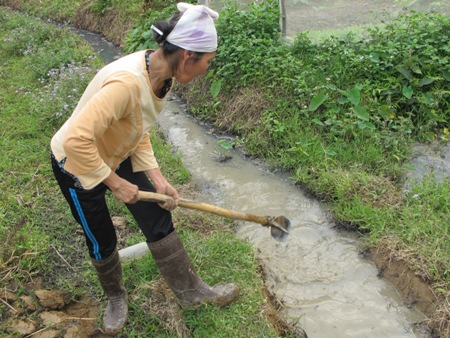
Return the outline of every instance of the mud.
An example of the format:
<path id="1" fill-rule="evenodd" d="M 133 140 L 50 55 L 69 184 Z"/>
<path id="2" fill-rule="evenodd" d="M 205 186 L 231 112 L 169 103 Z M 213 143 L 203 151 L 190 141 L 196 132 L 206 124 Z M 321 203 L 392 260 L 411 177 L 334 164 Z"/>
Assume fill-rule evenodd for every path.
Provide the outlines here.
<path id="1" fill-rule="evenodd" d="M 25 286 L 26 290 L 21 290 L 21 293 L 26 293 L 26 296 L 16 297 L 2 297 L 2 301 L 7 304 L 12 315 L 2 325 L 12 336 L 33 337 L 41 338 L 48 337 L 58 337 L 77 338 L 94 336 L 99 332 L 97 325 L 99 310 L 99 305 L 95 300 L 88 297 L 82 297 L 78 299 L 72 299 L 73 295 L 63 293 L 57 290 L 51 290 L 41 289 L 41 279 L 37 279 Z"/>
<path id="2" fill-rule="evenodd" d="M 103 15 L 102 20 L 98 20 L 98 17 L 90 11 L 89 7 L 90 3 L 86 2 L 78 11 L 75 21 L 73 25 L 77 28 L 101 34 L 109 41 L 117 45 L 122 45 L 125 34 L 123 34 L 132 28 L 132 23 L 122 19 L 119 13 L 108 11 Z"/>

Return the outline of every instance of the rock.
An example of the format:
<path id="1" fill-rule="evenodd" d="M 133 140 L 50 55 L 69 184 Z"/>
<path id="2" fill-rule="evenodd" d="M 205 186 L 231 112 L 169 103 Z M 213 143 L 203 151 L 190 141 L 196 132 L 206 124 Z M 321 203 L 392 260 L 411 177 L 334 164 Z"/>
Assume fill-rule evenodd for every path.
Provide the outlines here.
<path id="1" fill-rule="evenodd" d="M 78 326 L 72 326 L 67 329 L 64 335 L 64 338 L 78 338 L 82 337 L 79 330 Z"/>
<path id="2" fill-rule="evenodd" d="M 39 316 L 45 326 L 49 326 L 61 323 L 64 319 L 64 313 L 59 311 L 51 311 L 47 312 L 47 311 L 39 314 Z"/>
<path id="3" fill-rule="evenodd" d="M 111 219 L 115 227 L 119 228 L 125 228 L 127 225 L 127 220 L 123 217 L 117 216 L 113 216 Z"/>
<path id="4" fill-rule="evenodd" d="M 64 307 L 65 303 L 64 298 L 62 293 L 58 291 L 41 290 L 37 290 L 35 293 L 38 298 L 41 305 L 47 308 L 54 309 L 60 309 Z"/>
<path id="5" fill-rule="evenodd" d="M 19 298 L 25 305 L 26 306 L 26 310 L 33 311 L 35 311 L 37 308 L 35 303 L 32 297 L 30 296 L 22 295 L 24 296 L 20 296 Z"/>
<path id="6" fill-rule="evenodd" d="M 413 145 L 413 151 L 411 156 L 410 165 L 412 168 L 407 171 L 406 176 L 406 181 L 404 185 L 404 190 L 409 190 L 412 183 L 416 181 L 421 181 L 426 175 L 433 174 L 437 182 L 442 182 L 443 179 L 450 177 L 450 142 L 446 144 L 442 144 L 436 141 L 430 144 L 421 144 L 417 143 Z"/>
<path id="7" fill-rule="evenodd" d="M 35 335 L 33 335 L 33 338 L 54 338 L 59 337 L 61 332 L 57 330 L 49 329 L 46 330 L 41 332 L 40 332 Z"/>
<path id="8" fill-rule="evenodd" d="M 28 335 L 36 331 L 37 325 L 34 321 L 30 320 L 13 320 L 10 325 L 8 329 L 10 332 L 19 334 L 24 335 Z"/>
<path id="9" fill-rule="evenodd" d="M 0 299 L 1 299 L 7 302 L 7 303 L 11 303 L 17 300 L 17 298 L 16 294 L 8 290 L 2 290 L 2 292 L 0 292 Z"/>

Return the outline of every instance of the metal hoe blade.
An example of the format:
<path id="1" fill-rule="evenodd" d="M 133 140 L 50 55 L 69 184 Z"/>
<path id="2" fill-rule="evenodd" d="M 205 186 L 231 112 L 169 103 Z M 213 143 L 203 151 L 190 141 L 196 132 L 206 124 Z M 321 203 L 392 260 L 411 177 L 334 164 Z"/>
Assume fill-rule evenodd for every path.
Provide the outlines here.
<path id="1" fill-rule="evenodd" d="M 291 227 L 291 223 L 290 220 L 283 216 L 278 216 L 273 218 L 269 218 L 269 224 L 271 228 L 271 236 L 276 240 L 280 242 L 285 242 L 287 239 L 289 235 Z"/>

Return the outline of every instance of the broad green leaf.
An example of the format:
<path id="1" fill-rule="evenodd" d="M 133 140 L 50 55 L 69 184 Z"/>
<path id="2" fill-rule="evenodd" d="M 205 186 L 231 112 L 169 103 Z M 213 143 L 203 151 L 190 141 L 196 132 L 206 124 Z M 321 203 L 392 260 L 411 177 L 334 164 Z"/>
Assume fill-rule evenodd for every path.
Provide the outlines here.
<path id="1" fill-rule="evenodd" d="M 390 109 L 388 105 L 381 105 L 378 110 L 379 114 L 385 119 L 389 119 L 391 114 Z"/>
<path id="2" fill-rule="evenodd" d="M 411 69 L 414 73 L 418 74 L 422 74 L 422 72 L 419 65 L 415 64 L 413 64 L 411 65 Z"/>
<path id="3" fill-rule="evenodd" d="M 413 94 L 413 90 L 411 86 L 403 86 L 402 90 L 402 94 L 408 99 L 412 99 L 411 98 Z"/>
<path id="4" fill-rule="evenodd" d="M 314 111 L 318 109 L 327 99 L 328 97 L 326 94 L 320 93 L 316 95 L 315 95 L 311 102 L 310 102 L 308 110 L 310 111 Z"/>
<path id="5" fill-rule="evenodd" d="M 355 105 L 354 110 L 358 118 L 364 121 L 369 121 L 369 112 L 368 114 L 367 110 L 360 106 L 356 106 Z"/>
<path id="6" fill-rule="evenodd" d="M 154 33 L 150 30 L 142 33 L 142 38 L 146 40 L 152 38 L 153 34 Z"/>
<path id="7" fill-rule="evenodd" d="M 311 120 L 313 121 L 313 122 L 318 125 L 324 126 L 324 123 L 319 120 L 320 119 L 315 118 Z"/>
<path id="8" fill-rule="evenodd" d="M 356 106 L 359 104 L 361 95 L 360 96 L 361 92 L 360 89 L 356 86 L 350 90 L 344 92 L 348 99 Z"/>
<path id="9" fill-rule="evenodd" d="M 373 130 L 375 129 L 375 125 L 373 123 L 366 121 L 362 121 L 358 122 L 358 128 L 361 129 L 369 129 Z"/>
<path id="10" fill-rule="evenodd" d="M 370 60 L 376 63 L 380 62 L 379 61 L 379 54 L 377 53 L 371 53 L 369 56 Z"/>
<path id="11" fill-rule="evenodd" d="M 224 140 L 219 140 L 218 143 L 221 147 L 227 150 L 232 148 L 233 146 L 233 145 L 230 141 Z"/>
<path id="12" fill-rule="evenodd" d="M 425 104 L 429 105 L 433 104 L 434 100 L 433 99 L 433 94 L 430 92 L 425 92 L 427 93 L 422 93 L 422 100 Z"/>
<path id="13" fill-rule="evenodd" d="M 220 91 L 222 83 L 222 80 L 215 80 L 212 84 L 210 90 L 210 92 L 213 98 L 217 97 Z"/>
<path id="14" fill-rule="evenodd" d="M 450 81 L 450 71 L 446 70 L 444 70 L 443 73 L 443 77 L 448 81 Z"/>
<path id="15" fill-rule="evenodd" d="M 410 71 L 404 67 L 403 66 L 399 66 L 398 68 L 397 66 L 397 69 L 406 79 L 410 81 L 414 78 Z"/>
<path id="16" fill-rule="evenodd" d="M 430 84 L 434 82 L 434 79 L 428 78 L 424 78 L 419 81 L 419 85 L 422 87 L 426 85 Z"/>

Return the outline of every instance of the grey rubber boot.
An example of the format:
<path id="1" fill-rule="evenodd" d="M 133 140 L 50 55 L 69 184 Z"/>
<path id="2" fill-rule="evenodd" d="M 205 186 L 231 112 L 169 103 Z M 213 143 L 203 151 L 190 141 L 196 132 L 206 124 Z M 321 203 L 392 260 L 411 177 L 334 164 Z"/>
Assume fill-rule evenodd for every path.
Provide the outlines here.
<path id="1" fill-rule="evenodd" d="M 175 229 L 170 235 L 157 242 L 151 243 L 147 243 L 149 248 L 162 275 L 178 299 L 182 307 L 195 306 L 201 304 L 215 304 L 221 306 L 228 304 L 237 296 L 239 289 L 235 284 L 221 284 L 211 287 L 204 282 L 197 274 Z"/>
<path id="2" fill-rule="evenodd" d="M 113 335 L 120 331 L 124 326 L 127 320 L 128 304 L 127 306 L 128 298 L 127 293 L 123 286 L 122 279 L 122 270 L 117 249 L 111 255 L 104 260 L 95 260 L 91 258 L 91 260 L 95 268 L 102 287 L 108 299 L 108 303 L 104 312 L 102 328 L 103 332 L 110 335 Z"/>

